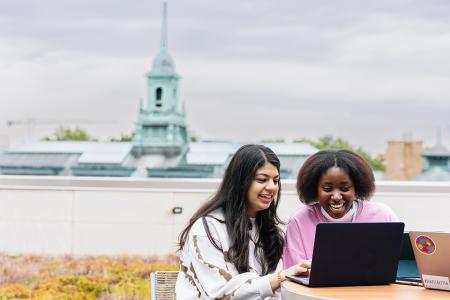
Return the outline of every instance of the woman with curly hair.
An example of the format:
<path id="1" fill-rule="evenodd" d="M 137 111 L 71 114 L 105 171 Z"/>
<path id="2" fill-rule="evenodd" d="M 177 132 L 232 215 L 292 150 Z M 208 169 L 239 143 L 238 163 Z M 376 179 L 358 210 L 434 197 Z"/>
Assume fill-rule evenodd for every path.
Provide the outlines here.
<path id="1" fill-rule="evenodd" d="M 297 261 L 312 259 L 313 248 L 316 228 L 317 224 L 323 222 L 391 222 L 399 220 L 390 208 L 380 203 L 368 202 L 375 189 L 375 182 L 373 172 L 368 163 L 359 155 L 354 152 L 346 150 L 324 150 L 316 153 L 307 159 L 302 166 L 297 177 L 297 192 L 301 202 L 306 205 L 299 210 L 291 219 L 288 225 L 285 240 L 283 255 L 283 264 L 285 268 L 295 265 Z"/>

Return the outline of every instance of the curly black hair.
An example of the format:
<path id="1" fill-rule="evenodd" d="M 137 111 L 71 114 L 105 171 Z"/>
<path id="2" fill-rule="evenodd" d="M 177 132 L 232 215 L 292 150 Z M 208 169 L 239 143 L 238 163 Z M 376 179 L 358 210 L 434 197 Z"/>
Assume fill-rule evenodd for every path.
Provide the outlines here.
<path id="1" fill-rule="evenodd" d="M 311 204 L 317 202 L 317 189 L 320 178 L 328 169 L 335 166 L 345 171 L 349 176 L 353 183 L 357 199 L 362 200 L 369 200 L 375 190 L 375 181 L 373 171 L 367 162 L 359 155 L 352 151 L 339 149 L 337 150 L 322 150 L 309 157 L 304 163 L 298 173 L 296 186 L 298 195 L 302 203 L 307 204 Z"/>

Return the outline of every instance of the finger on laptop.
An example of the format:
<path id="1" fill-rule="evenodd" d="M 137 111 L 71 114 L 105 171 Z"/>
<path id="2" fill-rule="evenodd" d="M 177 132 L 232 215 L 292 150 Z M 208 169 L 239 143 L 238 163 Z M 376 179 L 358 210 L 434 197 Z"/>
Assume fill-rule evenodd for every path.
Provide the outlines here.
<path id="1" fill-rule="evenodd" d="M 297 266 L 297 270 L 298 274 L 308 274 L 311 267 L 311 261 L 309 260 L 302 260 Z"/>
<path id="2" fill-rule="evenodd" d="M 310 269 L 311 267 L 311 260 L 303 260 L 299 263 L 299 267 L 300 266 L 304 268 Z"/>

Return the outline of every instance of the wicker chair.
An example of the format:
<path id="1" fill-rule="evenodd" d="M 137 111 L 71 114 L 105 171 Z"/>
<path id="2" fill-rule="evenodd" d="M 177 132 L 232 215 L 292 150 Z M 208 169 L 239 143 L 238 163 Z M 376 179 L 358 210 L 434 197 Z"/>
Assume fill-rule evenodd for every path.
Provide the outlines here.
<path id="1" fill-rule="evenodd" d="M 151 273 L 150 277 L 151 291 L 151 300 L 170 300 L 174 299 L 175 293 L 175 287 L 178 271 L 157 271 Z"/>

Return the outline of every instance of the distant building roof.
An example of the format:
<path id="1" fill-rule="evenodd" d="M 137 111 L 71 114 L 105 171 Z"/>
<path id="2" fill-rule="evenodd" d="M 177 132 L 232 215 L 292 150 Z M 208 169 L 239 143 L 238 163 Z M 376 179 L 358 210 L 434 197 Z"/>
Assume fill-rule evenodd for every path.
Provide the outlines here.
<path id="1" fill-rule="evenodd" d="M 7 152 L 10 154 L 14 153 L 19 154 L 80 154 L 78 162 L 81 163 L 93 163 L 114 164 L 118 164 L 122 163 L 132 148 L 132 143 L 112 142 L 96 142 L 62 141 L 40 141 L 38 142 L 27 143 L 11 149 Z"/>
<path id="2" fill-rule="evenodd" d="M 264 145 L 272 149 L 278 156 L 285 155 L 298 155 L 309 156 L 317 152 L 319 150 L 310 144 L 306 143 L 302 143 L 298 142 L 300 143 L 265 143 Z"/>
<path id="3" fill-rule="evenodd" d="M 450 157 L 450 153 L 447 148 L 443 145 L 441 141 L 442 141 L 441 131 L 439 128 L 437 131 L 436 144 L 432 147 L 428 149 L 425 150 L 422 154 L 423 157 L 428 158 L 432 158 L 436 157 L 437 158 L 441 158 Z"/>
<path id="4" fill-rule="evenodd" d="M 448 149 L 440 143 L 437 143 L 437 144 L 430 148 L 426 150 L 422 153 L 422 156 L 427 157 L 450 157 L 450 151 L 448 151 Z"/>
<path id="5" fill-rule="evenodd" d="M 421 175 L 415 178 L 414 180 L 421 181 L 450 181 L 450 173 L 441 167 L 436 166 L 431 168 L 426 171 Z"/>
<path id="6" fill-rule="evenodd" d="M 199 142 L 191 143 L 189 151 L 187 154 L 187 163 L 190 164 L 219 165 L 223 165 L 227 162 L 229 157 L 235 153 L 243 144 L 242 143 L 238 143 L 222 141 L 201 141 Z M 281 158 L 281 156 L 297 156 L 307 157 L 317 152 L 317 149 L 309 144 L 305 143 L 266 143 L 264 145 L 270 148 Z"/>
<path id="7" fill-rule="evenodd" d="M 204 141 L 199 142 L 191 143 L 189 147 L 189 150 L 186 156 L 187 164 L 220 165 L 224 165 L 227 161 L 229 156 L 235 153 L 241 144 L 229 142 L 224 142 Z"/>
<path id="8" fill-rule="evenodd" d="M 131 176 L 160 175 L 167 171 L 167 176 L 177 176 L 184 171 L 190 176 L 203 176 L 221 177 L 232 156 L 243 144 L 239 143 L 219 141 L 204 141 L 191 143 L 185 157 L 181 154 L 176 156 L 167 157 L 161 154 L 151 154 L 140 157 L 132 157 L 132 143 L 109 142 L 42 141 L 25 144 L 11 149 L 7 152 L 0 155 L 0 172 L 11 174 L 25 172 L 32 174 L 36 172 L 40 174 L 45 169 L 51 169 L 54 174 L 84 176 L 88 175 L 97 176 Z M 278 156 L 281 163 L 281 172 L 284 178 L 294 178 L 305 159 L 318 150 L 307 143 L 266 143 Z"/>
<path id="9" fill-rule="evenodd" d="M 66 154 L 54 153 L 50 155 L 46 154 L 32 153 L 22 154 L 24 153 L 6 153 L 0 155 L 0 167 L 20 167 L 43 168 L 47 167 L 52 168 L 65 167 L 71 161 L 76 161 L 76 158 L 80 155 L 74 154 Z"/>

